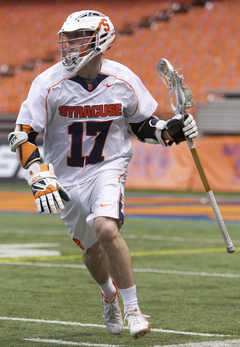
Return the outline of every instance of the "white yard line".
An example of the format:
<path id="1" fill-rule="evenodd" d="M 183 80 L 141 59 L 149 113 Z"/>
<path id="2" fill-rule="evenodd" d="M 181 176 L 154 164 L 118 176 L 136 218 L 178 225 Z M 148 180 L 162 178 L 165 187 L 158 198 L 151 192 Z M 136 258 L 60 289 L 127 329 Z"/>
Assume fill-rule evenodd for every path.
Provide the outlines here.
<path id="1" fill-rule="evenodd" d="M 53 320 L 34 319 L 23 318 L 9 317 L 0 317 L 0 320 L 4 320 L 19 321 L 23 322 L 40 323 L 54 324 L 65 325 L 77 326 L 86 327 L 91 327 L 102 328 L 106 328 L 106 326 L 104 325 L 93 324 L 89 324 L 85 323 L 85 324 L 78 322 L 59 321 Z"/>
<path id="2" fill-rule="evenodd" d="M 21 243 L 19 244 L 0 244 L 0 259 L 18 258 L 33 257 L 50 257 L 59 256 L 62 254 L 57 250 L 46 250 L 43 248 L 51 248 L 58 247 L 61 245 L 58 243 Z"/>
<path id="3" fill-rule="evenodd" d="M 240 274 L 218 273 L 197 272 L 185 271 L 166 270 L 148 269 L 134 269 L 135 272 L 148 273 L 170 274 L 181 275 L 200 276 L 207 277 L 214 277 L 233 278 L 240 278 Z"/>
<path id="4" fill-rule="evenodd" d="M 152 241 L 164 241 L 179 242 L 200 243 L 211 243 L 215 244 L 216 243 L 223 244 L 223 240 L 221 239 L 213 239 L 197 238 L 175 237 L 169 237 L 154 235 L 145 235 L 129 234 L 125 232 L 121 233 L 125 239 L 140 239 Z M 0 233 L 4 233 L 11 234 L 11 233 L 18 234 L 35 234 L 36 236 L 36 233 L 43 235 L 64 235 L 68 232 L 65 229 L 61 232 L 52 230 L 46 231 L 40 230 L 36 230 L 16 229 L 6 228 L 0 230 Z M 240 240 L 234 240 L 234 244 L 240 244 Z"/>
<path id="5" fill-rule="evenodd" d="M 208 342 L 192 343 L 173 345 L 168 345 L 162 346 L 158 345 L 152 347 L 231 347 L 236 346 L 236 347 L 240 345 L 240 340 L 227 340 L 223 341 L 212 341 Z M 100 347 L 120 347 L 119 345 L 115 345 L 99 344 L 79 342 L 66 341 L 51 339 L 30 338 L 21 339 L 24 341 L 36 342 L 45 343 L 50 343 L 54 344 L 54 343 L 62 345 L 79 346 Z"/>
<path id="6" fill-rule="evenodd" d="M 204 333 L 191 332 L 179 331 L 170 330 L 162 329 L 151 329 L 151 332 L 156 332 L 172 334 L 186 335 L 195 336 L 213 337 L 230 337 L 231 335 L 216 334 Z"/>
<path id="7" fill-rule="evenodd" d="M 232 347 L 234 346 L 239 347 L 240 345 L 240 340 L 238 339 L 239 340 L 234 340 L 216 341 L 212 341 L 196 343 L 191 343 L 191 342 L 186 344 L 170 345 L 160 346 L 162 345 L 152 346 L 155 347 Z"/>
<path id="8" fill-rule="evenodd" d="M 34 319 L 21 318 L 11 317 L 0 317 L 0 320 L 8 320 L 15 321 L 28 322 L 43 323 L 52 324 L 69 325 L 76 326 L 89 327 L 102 328 L 106 328 L 106 326 L 105 325 L 91 324 L 86 324 L 77 322 L 57 321 L 56 320 L 50 321 L 52 320 Z M 175 334 L 188 335 L 195 336 L 216 337 L 230 337 L 231 335 L 214 334 L 206 333 L 189 332 L 159 329 L 151 329 L 152 332 L 164 333 Z M 128 329 L 128 327 L 124 327 L 124 329 Z"/>
<path id="9" fill-rule="evenodd" d="M 200 276 L 207 277 L 233 278 L 240 278 L 240 274 L 220 273 L 195 272 L 187 271 L 164 270 L 152 269 L 140 269 L 134 268 L 134 272 L 145 273 L 165 274 L 176 275 Z M 65 268 L 86 269 L 85 265 L 69 264 L 63 264 L 45 263 L 21 261 L 6 261 L 2 260 L 4 261 L 0 261 L 0 265 L 18 265 L 27 266 L 46 267 L 61 268 Z"/>
<path id="10" fill-rule="evenodd" d="M 85 265 L 69 264 L 63 264 L 45 263 L 34 262 L 20 261 L 6 261 L 2 260 L 1 262 L 0 260 L 0 265 L 5 265 L 3 264 L 10 265 L 17 265 L 43 267 L 63 268 L 72 268 L 88 270 L 87 269 Z"/>
<path id="11" fill-rule="evenodd" d="M 13 249 L 14 251 L 17 249 L 22 249 L 43 248 L 54 247 L 58 247 L 61 245 L 58 243 L 19 243 L 17 244 L 0 244 L 0 251 L 5 250 Z"/>
<path id="12" fill-rule="evenodd" d="M 98 344 L 92 343 L 76 342 L 57 340 L 53 339 L 49 339 L 31 338 L 26 338 L 21 340 L 24 340 L 22 341 L 38 342 L 45 343 L 49 343 L 54 344 L 54 343 L 62 345 L 79 346 L 84 346 L 101 347 L 121 347 L 118 345 Z"/>
<path id="13" fill-rule="evenodd" d="M 211 243 L 215 244 L 216 243 L 223 244 L 223 240 L 219 239 L 215 239 L 195 238 L 175 237 L 167 237 L 155 235 L 144 235 L 128 234 L 122 233 L 123 237 L 126 239 L 140 239 L 152 241 L 163 241 L 180 242 L 201 243 L 205 243 L 203 244 Z M 240 240 L 234 240 L 234 244 L 240 244 Z"/>

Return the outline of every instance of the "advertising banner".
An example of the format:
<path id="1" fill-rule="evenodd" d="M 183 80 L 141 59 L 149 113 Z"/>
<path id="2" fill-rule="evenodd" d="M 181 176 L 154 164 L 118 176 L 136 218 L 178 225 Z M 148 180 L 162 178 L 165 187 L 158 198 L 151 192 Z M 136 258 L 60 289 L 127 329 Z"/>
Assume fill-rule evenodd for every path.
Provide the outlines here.
<path id="1" fill-rule="evenodd" d="M 168 190 L 191 191 L 205 191 L 190 151 L 186 142 L 166 148 L 158 145 L 143 144 L 133 138 L 133 150 L 134 154 L 128 168 L 128 175 L 126 187 L 130 189 L 145 189 Z M 240 192 L 240 136 L 216 136 L 212 137 L 197 138 L 194 142 L 212 190 L 218 192 Z"/>
<path id="2" fill-rule="evenodd" d="M 166 190 L 189 191 L 205 191 L 199 175 L 190 151 L 186 142 L 166 148 L 160 145 L 156 145 L 144 144 L 135 139 L 132 139 L 133 150 L 134 154 L 128 168 L 128 175 L 126 184 L 126 188 L 133 189 Z M 196 139 L 194 142 L 212 190 L 215 192 L 240 192 L 240 136 L 216 136 Z M 0 182 L 19 182 L 26 183 L 23 177 L 24 171 L 20 166 L 15 154 L 11 152 L 6 142 L 0 144 Z M 42 156 L 42 146 L 39 144 L 40 152 Z"/>

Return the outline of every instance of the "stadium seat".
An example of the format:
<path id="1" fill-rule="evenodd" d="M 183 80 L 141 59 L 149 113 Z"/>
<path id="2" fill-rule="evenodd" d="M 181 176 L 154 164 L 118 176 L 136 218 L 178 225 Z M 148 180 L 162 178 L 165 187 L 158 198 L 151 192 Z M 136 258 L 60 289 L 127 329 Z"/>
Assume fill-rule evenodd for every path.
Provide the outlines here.
<path id="1" fill-rule="evenodd" d="M 225 1 L 212 1 L 210 6 L 191 6 L 186 13 L 174 13 L 169 21 L 162 21 L 157 18 L 157 14 L 162 11 L 172 11 L 174 1 L 159 1 L 155 0 L 132 2 L 125 0 L 120 1 L 116 0 L 99 2 L 95 0 L 88 0 L 88 7 L 102 12 L 109 16 L 114 24 L 117 32 L 116 41 L 104 57 L 116 60 L 130 67 L 140 78 L 159 103 L 157 112 L 164 117 L 164 113 L 169 109 L 169 102 L 163 85 L 158 76 L 156 69 L 157 62 L 161 58 L 166 58 L 184 74 L 185 80 L 192 90 L 196 103 L 204 103 L 207 99 L 207 90 L 217 88 L 224 88 L 235 89 L 240 87 L 238 75 L 238 65 L 240 58 L 239 43 L 239 24 L 238 15 L 240 8 L 239 0 Z M 7 65 L 14 72 L 12 77 L 0 76 L 0 100 L 2 104 L 0 108 L 0 113 L 17 113 L 19 109 L 19 103 L 26 98 L 31 82 L 36 75 L 53 64 L 59 61 L 60 56 L 58 51 L 57 32 L 65 19 L 66 15 L 85 7 L 85 1 L 72 1 L 64 2 L 60 0 L 40 2 L 36 0 L 13 3 L 11 0 L 0 6 L 1 25 L 4 30 L 1 41 L 0 68 Z M 125 23 L 133 24 L 135 29 L 131 35 L 119 35 Z M 150 28 L 140 28 L 139 24 L 144 16 L 152 19 Z M 185 1 L 179 1 L 180 5 L 184 5 Z M 194 4 L 194 0 L 188 2 Z M 18 97 L 12 96 L 18 93 Z"/>

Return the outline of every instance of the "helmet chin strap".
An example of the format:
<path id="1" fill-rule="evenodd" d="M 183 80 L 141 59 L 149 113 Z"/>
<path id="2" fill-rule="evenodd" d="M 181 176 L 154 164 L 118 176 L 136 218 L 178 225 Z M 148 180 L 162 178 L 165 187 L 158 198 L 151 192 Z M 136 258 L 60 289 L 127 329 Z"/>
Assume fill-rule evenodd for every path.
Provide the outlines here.
<path id="1" fill-rule="evenodd" d="M 102 63 L 101 54 L 96 54 L 92 56 L 88 62 L 83 65 L 84 66 L 80 68 L 77 73 L 78 75 L 91 83 L 97 76 L 101 69 L 102 65 Z M 97 59 L 91 65 L 91 60 L 92 62 L 95 58 Z M 99 57 L 98 59 L 96 58 Z M 86 65 L 89 64 L 88 66 Z"/>

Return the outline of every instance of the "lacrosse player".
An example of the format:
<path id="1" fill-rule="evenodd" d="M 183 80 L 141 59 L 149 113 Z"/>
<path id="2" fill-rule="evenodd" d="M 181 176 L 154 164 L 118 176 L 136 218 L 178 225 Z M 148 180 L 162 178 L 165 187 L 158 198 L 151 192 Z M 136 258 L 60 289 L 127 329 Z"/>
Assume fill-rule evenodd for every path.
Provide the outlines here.
<path id="1" fill-rule="evenodd" d="M 127 174 L 127 167 L 132 155 L 130 131 L 141 141 L 165 146 L 185 140 L 185 136 L 192 138 L 197 136 L 196 123 L 191 115 L 186 116 L 184 122 L 179 114 L 166 122 L 153 115 L 157 107 L 157 103 L 143 85 L 139 78 L 125 66 L 102 58 L 102 53 L 109 48 L 115 37 L 114 27 L 109 18 L 99 12 L 87 10 L 73 13 L 67 18 L 58 34 L 61 57 L 61 61 L 45 71 L 33 81 L 27 99 L 21 106 L 15 129 L 8 137 L 11 150 L 15 152 L 22 166 L 26 170 L 25 177 L 33 192 L 38 212 L 51 213 L 55 214 L 59 211 L 73 239 L 82 251 L 84 263 L 101 290 L 103 317 L 104 322 L 112 334 L 120 334 L 126 321 L 132 336 L 136 338 L 150 332 L 150 324 L 139 308 L 133 271 L 129 249 L 119 230 L 124 222 L 124 187 Z M 38 148 L 35 142 L 36 136 L 44 130 L 43 144 L 45 164 L 42 164 Z M 119 306 L 119 292 L 123 298 L 124 310 L 124 320 Z"/>

